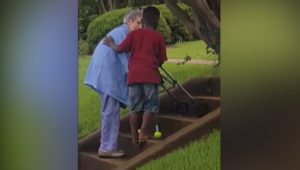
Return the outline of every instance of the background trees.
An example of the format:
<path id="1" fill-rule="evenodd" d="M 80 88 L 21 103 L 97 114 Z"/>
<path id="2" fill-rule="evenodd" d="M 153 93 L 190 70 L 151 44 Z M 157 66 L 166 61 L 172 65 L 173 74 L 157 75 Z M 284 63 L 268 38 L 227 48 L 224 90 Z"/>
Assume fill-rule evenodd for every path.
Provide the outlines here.
<path id="1" fill-rule="evenodd" d="M 174 43 L 183 37 L 175 32 L 182 32 L 183 29 L 177 29 L 181 26 L 176 26 L 176 24 L 184 25 L 187 30 L 196 38 L 201 39 L 208 45 L 207 52 L 216 53 L 219 57 L 220 53 L 220 0 L 79 0 L 79 26 L 78 36 L 79 40 L 87 40 L 88 36 L 87 33 L 89 24 L 99 16 L 109 12 L 116 9 L 125 8 L 131 8 L 135 9 L 145 5 L 162 4 L 164 3 L 168 9 L 172 12 L 176 19 L 177 20 L 168 20 L 168 15 L 164 14 L 164 19 L 167 24 L 170 25 L 170 29 L 172 40 L 166 36 L 168 42 Z M 190 9 L 182 8 L 182 3 L 189 7 Z M 185 40 L 189 40 L 194 39 L 189 37 Z"/>
<path id="2" fill-rule="evenodd" d="M 190 7 L 192 12 L 192 17 L 187 16 L 182 10 L 178 7 L 177 0 L 165 0 L 165 3 L 168 8 L 189 30 L 191 32 L 195 35 L 200 38 L 210 47 L 219 55 L 220 53 L 220 0 L 181 0 L 182 3 L 184 3 Z"/>

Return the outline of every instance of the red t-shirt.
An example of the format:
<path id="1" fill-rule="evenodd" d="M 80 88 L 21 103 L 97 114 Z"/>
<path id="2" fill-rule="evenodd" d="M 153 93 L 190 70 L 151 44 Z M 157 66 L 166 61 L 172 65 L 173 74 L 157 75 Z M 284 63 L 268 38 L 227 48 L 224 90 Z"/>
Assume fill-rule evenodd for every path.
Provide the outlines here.
<path id="1" fill-rule="evenodd" d="M 122 51 L 127 52 L 131 52 L 128 68 L 129 70 L 127 84 L 129 85 L 135 83 L 149 83 L 158 84 L 160 83 L 160 79 L 158 67 L 162 65 L 167 59 L 166 53 L 166 49 L 164 39 L 159 33 L 153 30 L 143 28 L 130 32 L 122 43 L 117 47 Z"/>

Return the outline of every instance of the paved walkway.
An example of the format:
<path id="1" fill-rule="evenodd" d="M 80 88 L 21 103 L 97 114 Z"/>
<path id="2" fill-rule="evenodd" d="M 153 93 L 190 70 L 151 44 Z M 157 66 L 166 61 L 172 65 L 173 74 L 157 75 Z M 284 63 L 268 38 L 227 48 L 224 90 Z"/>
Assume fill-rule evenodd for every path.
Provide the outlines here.
<path id="1" fill-rule="evenodd" d="M 217 61 L 209 60 L 205 60 L 191 59 L 191 60 L 186 62 L 185 64 L 208 64 L 213 65 L 217 64 Z M 169 59 L 168 58 L 167 63 L 180 63 L 184 61 L 183 59 Z"/>

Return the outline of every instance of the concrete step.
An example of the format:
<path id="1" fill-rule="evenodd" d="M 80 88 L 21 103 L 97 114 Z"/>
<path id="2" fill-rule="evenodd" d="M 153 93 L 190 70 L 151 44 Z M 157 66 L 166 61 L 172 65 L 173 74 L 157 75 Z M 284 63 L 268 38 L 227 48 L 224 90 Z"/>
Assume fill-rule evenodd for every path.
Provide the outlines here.
<path id="1" fill-rule="evenodd" d="M 179 130 L 183 128 L 189 124 L 192 119 L 186 118 L 181 118 L 178 116 L 174 116 L 161 115 L 159 114 L 157 115 L 159 124 L 159 128 L 162 134 L 162 137 L 160 138 L 164 139 L 171 135 L 175 133 Z M 123 118 L 120 124 L 120 131 L 121 133 L 130 134 L 130 127 L 129 123 L 128 116 L 127 116 Z M 155 130 L 155 125 L 153 120 L 152 127 L 150 134 L 154 134 Z"/>
<path id="2" fill-rule="evenodd" d="M 104 165 L 105 167 L 109 167 L 109 169 L 113 168 L 114 167 L 120 166 L 124 164 L 128 161 L 142 152 L 146 149 L 159 142 L 153 140 L 149 140 L 143 147 L 138 147 L 134 146 L 131 142 L 131 135 L 129 134 L 120 133 L 119 136 L 119 142 L 118 140 L 119 145 L 118 147 L 123 150 L 126 154 L 123 158 L 99 158 L 97 149 L 99 145 L 93 146 L 93 148 L 80 152 L 80 156 L 85 160 L 90 160 L 98 162 L 98 164 Z M 85 169 L 86 167 L 91 165 L 85 165 Z"/>
<path id="3" fill-rule="evenodd" d="M 194 96 L 194 98 L 201 100 L 207 100 L 220 101 L 221 99 L 221 97 L 219 96 Z"/>
<path id="4" fill-rule="evenodd" d="M 135 168 L 144 164 L 149 161 L 164 155 L 179 147 L 183 147 L 194 140 L 200 139 L 205 135 L 209 134 L 214 129 L 218 129 L 220 126 L 220 118 L 221 110 L 220 108 L 219 79 L 215 78 L 208 79 L 209 78 L 197 79 L 189 81 L 182 86 L 193 96 L 195 101 L 207 104 L 210 112 L 202 117 L 192 117 L 185 114 L 174 114 L 173 109 L 174 99 L 166 94 L 160 95 L 160 113 L 156 115 L 158 119 L 160 130 L 162 133 L 162 138 L 148 140 L 146 144 L 142 147 L 136 147 L 131 143 L 131 139 L 128 115 L 124 117 L 120 120 L 120 127 L 118 148 L 123 150 L 127 155 L 123 158 L 116 158 L 112 159 L 108 158 L 98 158 L 97 150 L 100 144 L 100 130 L 97 131 L 87 136 L 79 141 L 79 170 L 89 170 L 104 169 L 108 170 L 113 169 L 121 169 L 123 170 Z M 171 93 L 178 95 L 184 99 L 184 93 L 180 92 L 180 89 L 174 88 Z M 152 124 L 153 129 L 151 133 L 154 133 L 154 123 Z M 205 89 L 199 89 L 199 87 L 203 88 Z"/>
<path id="5" fill-rule="evenodd" d="M 131 169 L 140 166 L 149 161 L 160 156 L 162 156 L 171 151 L 178 148 L 178 147 L 182 147 L 194 140 L 199 139 L 204 135 L 208 134 L 212 129 L 219 129 L 220 113 L 220 107 L 214 111 L 208 114 L 201 118 L 199 118 L 192 122 L 190 122 L 185 126 L 159 140 L 150 140 L 142 147 L 135 147 L 131 142 L 131 137 L 129 133 L 124 132 L 120 132 L 119 137 L 119 149 L 123 149 L 126 154 L 125 158 L 99 158 L 97 154 L 97 149 L 100 143 L 98 142 L 91 142 L 87 144 L 90 147 L 82 147 L 79 151 L 79 170 L 105 169 Z"/>

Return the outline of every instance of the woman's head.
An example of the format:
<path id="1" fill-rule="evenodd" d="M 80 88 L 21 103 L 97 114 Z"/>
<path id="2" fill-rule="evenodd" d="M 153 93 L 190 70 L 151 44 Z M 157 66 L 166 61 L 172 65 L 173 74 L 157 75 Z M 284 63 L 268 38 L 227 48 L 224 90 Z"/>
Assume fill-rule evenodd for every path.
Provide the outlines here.
<path id="1" fill-rule="evenodd" d="M 142 20 L 142 13 L 139 11 L 133 10 L 135 11 L 132 11 L 126 14 L 123 19 L 123 23 L 127 24 L 129 28 L 130 31 L 133 31 L 137 29 L 142 27 L 141 18 Z"/>

